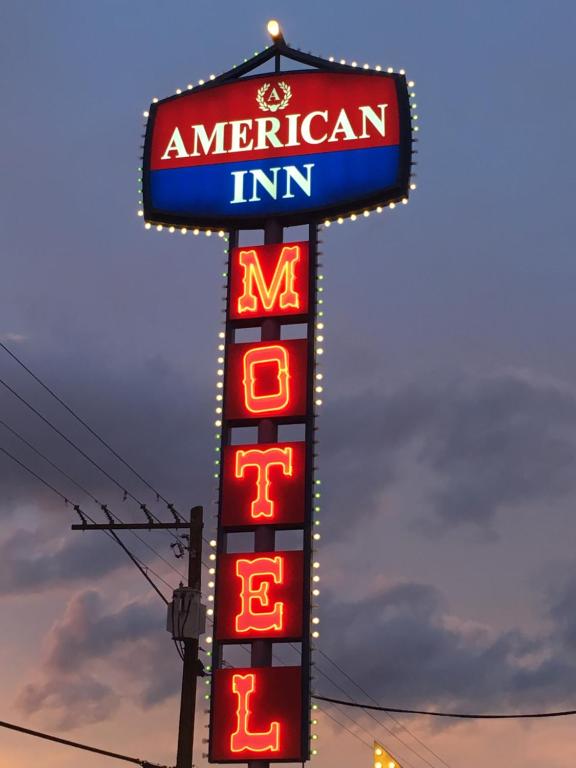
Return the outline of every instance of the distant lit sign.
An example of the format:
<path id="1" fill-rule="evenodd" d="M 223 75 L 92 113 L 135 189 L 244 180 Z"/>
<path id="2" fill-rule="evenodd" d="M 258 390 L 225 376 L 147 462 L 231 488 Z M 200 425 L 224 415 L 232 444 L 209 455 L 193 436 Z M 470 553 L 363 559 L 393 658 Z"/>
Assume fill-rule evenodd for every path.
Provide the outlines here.
<path id="1" fill-rule="evenodd" d="M 401 199 L 408 194 L 411 146 L 409 99 L 405 77 L 381 72 L 301 71 L 253 76 L 225 82 L 220 79 L 151 105 L 145 144 L 144 167 L 144 215 L 147 221 L 193 226 L 258 226 L 273 216 L 290 225 Z"/>

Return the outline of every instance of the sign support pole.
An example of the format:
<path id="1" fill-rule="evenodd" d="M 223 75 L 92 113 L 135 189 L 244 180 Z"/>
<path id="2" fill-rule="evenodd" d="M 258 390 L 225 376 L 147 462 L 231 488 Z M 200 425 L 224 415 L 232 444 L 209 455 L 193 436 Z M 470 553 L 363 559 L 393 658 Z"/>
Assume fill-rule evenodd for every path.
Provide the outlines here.
<path id="1" fill-rule="evenodd" d="M 272 666 L 272 642 L 268 640 L 253 640 L 251 646 L 251 663 L 253 667 Z M 275 532 L 273 526 L 259 526 L 255 532 L 255 552 L 270 552 L 275 550 Z M 278 438 L 278 428 L 274 421 L 267 419 L 262 419 L 258 424 L 258 443 L 276 442 Z M 283 242 L 283 227 L 275 220 L 270 220 L 265 223 L 264 234 L 264 244 L 269 245 Z M 268 318 L 262 322 L 261 331 L 261 341 L 268 341 L 279 340 L 281 327 L 279 320 Z M 250 761 L 248 764 L 249 768 L 269 768 L 270 763 L 266 761 Z"/>

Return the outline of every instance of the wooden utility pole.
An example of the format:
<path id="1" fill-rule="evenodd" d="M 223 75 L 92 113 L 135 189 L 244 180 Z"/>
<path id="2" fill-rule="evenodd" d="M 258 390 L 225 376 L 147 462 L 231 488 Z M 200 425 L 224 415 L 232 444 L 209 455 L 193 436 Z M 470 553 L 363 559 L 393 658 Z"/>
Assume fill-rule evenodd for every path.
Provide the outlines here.
<path id="1" fill-rule="evenodd" d="M 199 644 L 199 638 L 184 638 L 184 653 L 180 711 L 177 759 L 176 768 L 191 768 L 193 757 L 195 711 L 198 676 L 204 674 L 202 666 L 198 656 Z M 197 593 L 200 600 L 201 586 L 201 568 L 203 517 L 202 507 L 196 507 L 191 511 L 188 553 L 188 587 Z"/>
<path id="2" fill-rule="evenodd" d="M 100 530 L 112 532 L 120 545 L 126 549 L 114 532 L 124 530 L 188 530 L 188 586 L 175 591 L 175 595 L 182 594 L 186 596 L 186 615 L 182 618 L 179 614 L 174 639 L 181 639 L 184 645 L 183 668 L 176 768 L 192 768 L 197 677 L 204 674 L 202 665 L 198 657 L 199 645 L 199 635 L 202 631 L 201 622 L 196 623 L 196 636 L 190 635 L 187 623 L 191 609 L 200 605 L 201 584 L 203 511 L 201 505 L 191 509 L 189 522 L 184 521 L 135 523 L 84 523 L 72 525 L 72 530 Z M 173 601 L 171 610 L 173 628 L 177 608 Z M 135 558 L 126 550 L 132 559 Z"/>

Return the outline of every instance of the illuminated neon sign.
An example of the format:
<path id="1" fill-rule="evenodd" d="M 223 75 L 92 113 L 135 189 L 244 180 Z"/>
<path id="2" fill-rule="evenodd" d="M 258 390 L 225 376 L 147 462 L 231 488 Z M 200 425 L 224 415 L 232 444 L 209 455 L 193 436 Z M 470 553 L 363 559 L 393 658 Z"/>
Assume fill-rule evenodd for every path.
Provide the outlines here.
<path id="1" fill-rule="evenodd" d="M 230 528 L 251 527 L 271 523 L 283 528 L 303 525 L 305 510 L 305 442 L 291 442 L 268 445 L 248 445 L 226 446 L 223 456 L 223 483 L 221 513 L 222 524 Z"/>
<path id="2" fill-rule="evenodd" d="M 301 762 L 301 745 L 299 741 L 300 721 L 302 710 L 300 689 L 301 685 L 301 667 L 271 667 L 270 668 L 224 669 L 215 671 L 213 686 L 213 711 L 214 715 L 210 748 L 210 762 L 244 762 L 254 759 L 291 762 Z"/>
<path id="3" fill-rule="evenodd" d="M 144 216 L 149 222 L 198 226 L 259 226 L 272 217 L 294 225 L 406 198 L 409 188 L 411 145 L 409 94 L 404 75 L 358 69 L 315 58 L 316 70 L 273 73 L 238 80 L 232 71 L 201 86 L 152 104 L 146 133 L 144 163 Z"/>
<path id="4" fill-rule="evenodd" d="M 274 467 L 279 467 L 284 475 L 291 477 L 293 473 L 293 450 L 290 446 L 282 447 L 273 446 L 265 449 L 257 449 L 253 448 L 237 451 L 235 465 L 235 479 L 243 478 L 247 469 L 253 467 L 256 471 L 256 486 L 257 492 L 254 499 L 251 503 L 250 516 L 253 520 L 263 517 L 273 520 L 274 516 L 274 504 L 269 494 L 272 483 L 270 476 L 270 470 Z"/>
<path id="5" fill-rule="evenodd" d="M 236 559 L 235 575 L 240 581 L 239 593 L 241 606 L 235 618 L 235 629 L 238 634 L 245 634 L 249 632 L 265 633 L 272 635 L 283 630 L 285 623 L 284 617 L 285 605 L 283 601 L 272 602 L 269 593 L 271 584 L 282 585 L 284 581 L 284 558 L 280 555 L 243 558 Z"/>
<path id="6" fill-rule="evenodd" d="M 210 736 L 210 761 L 215 762 L 245 762 L 258 757 L 266 762 L 305 761 L 309 755 L 309 687 L 312 512 L 313 369 L 311 351 L 316 339 L 312 309 L 315 304 L 315 254 L 305 242 L 229 248 L 229 282 L 224 357 L 224 384 L 219 395 L 222 437 L 220 468 L 219 529 L 215 585 L 212 694 Z M 294 674 L 267 667 L 253 658 L 253 666 L 230 678 L 221 661 L 226 644 L 257 644 L 292 642 L 301 647 L 301 665 Z M 266 681 L 281 673 L 288 676 L 285 684 L 292 689 L 292 709 L 276 712 L 274 699 L 278 691 L 267 687 Z M 276 532 L 284 528 L 301 532 L 299 550 L 274 549 Z M 241 552 L 228 552 L 228 536 L 234 532 L 253 530 L 254 543 Z M 232 444 L 233 429 L 256 428 L 256 442 Z M 278 440 L 280 425 L 297 425 L 304 439 L 291 441 Z M 241 328 L 261 326 L 260 341 L 244 342 L 236 339 Z M 281 325 L 294 324 L 303 338 L 282 339 Z"/>
<path id="7" fill-rule="evenodd" d="M 278 551 L 269 553 L 229 554 L 221 555 L 218 569 L 217 582 L 218 600 L 216 637 L 218 641 L 234 642 L 265 637 L 280 640 L 297 640 L 301 638 L 304 607 L 304 564 L 302 551 Z"/>
<path id="8" fill-rule="evenodd" d="M 243 373 L 242 381 L 245 408 L 252 414 L 276 414 L 284 412 L 291 399 L 290 384 L 290 378 L 294 378 L 290 373 L 288 359 L 288 351 L 283 344 L 265 344 L 246 349 L 242 357 Z M 275 383 L 271 386 L 265 385 L 263 381 L 272 379 Z"/>
<path id="9" fill-rule="evenodd" d="M 243 343 L 231 345 L 228 350 L 227 359 L 227 389 L 224 395 L 224 407 L 226 418 L 233 420 L 273 417 L 302 417 L 306 415 L 307 403 L 306 374 L 307 370 L 307 341 L 298 339 L 274 342 Z"/>
<path id="10" fill-rule="evenodd" d="M 276 756 L 280 750 L 280 733 L 281 727 L 278 721 L 272 721 L 267 731 L 256 732 L 250 730 L 251 713 L 250 700 L 256 689 L 256 672 L 251 672 L 244 674 L 235 673 L 232 677 L 232 691 L 237 696 L 236 729 L 230 736 L 230 751 L 237 754 L 241 753 L 268 752 Z"/>
<path id="11" fill-rule="evenodd" d="M 292 243 L 286 244 L 235 249 L 232 254 L 230 302 L 230 316 L 235 319 L 246 319 L 276 316 L 306 315 L 308 308 L 308 243 Z"/>
<path id="12" fill-rule="evenodd" d="M 209 762 L 306 762 L 310 756 L 310 678 L 312 639 L 318 638 L 318 617 L 312 617 L 312 596 L 317 597 L 317 571 L 312 578 L 312 554 L 317 541 L 318 480 L 315 476 L 315 411 L 322 403 L 321 373 L 316 373 L 316 356 L 322 354 L 323 322 L 315 323 L 318 298 L 318 225 L 362 214 L 407 202 L 411 190 L 412 132 L 420 129 L 411 113 L 412 82 L 401 72 L 328 61 L 289 47 L 277 29 L 271 46 L 228 72 L 153 103 L 147 111 L 139 213 L 148 229 L 213 230 L 228 238 L 226 326 L 219 349 L 219 376 L 215 424 L 219 443 L 214 460 L 218 491 L 218 529 L 211 560 L 209 589 L 215 588 L 213 616 L 211 695 L 209 743 Z M 274 667 L 273 643 L 298 643 L 300 666 Z M 226 644 L 238 644 L 250 651 L 250 667 L 228 670 Z M 283 242 L 286 226 L 308 225 L 308 242 Z M 263 244 L 240 245 L 242 230 L 264 229 Z M 279 534 L 289 530 L 295 550 L 286 550 Z M 284 58 L 292 62 L 288 69 L 281 68 Z M 265 64 L 273 64 L 273 70 L 263 74 Z"/>

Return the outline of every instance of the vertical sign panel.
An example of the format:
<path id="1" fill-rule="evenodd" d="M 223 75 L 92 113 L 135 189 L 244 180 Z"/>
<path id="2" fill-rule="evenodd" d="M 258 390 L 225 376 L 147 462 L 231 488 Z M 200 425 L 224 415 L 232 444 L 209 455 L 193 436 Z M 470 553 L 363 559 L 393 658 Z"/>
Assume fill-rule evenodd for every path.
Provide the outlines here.
<path id="1" fill-rule="evenodd" d="M 250 760 L 265 760 L 269 762 L 291 761 L 298 762 L 303 761 L 300 735 L 302 718 L 309 713 L 303 713 L 301 692 L 303 670 L 299 667 L 271 667 L 267 668 L 253 668 L 221 669 L 216 671 L 212 689 L 213 711 L 210 762 L 246 762 Z"/>
<path id="2" fill-rule="evenodd" d="M 209 757 L 211 762 L 303 762 L 309 758 L 310 596 L 313 429 L 313 352 L 316 264 L 316 241 L 230 248 L 223 400 L 221 461 L 213 651 L 213 669 Z M 295 642 L 302 648 L 299 667 L 273 667 L 272 643 Z M 232 670 L 226 662 L 226 647 L 239 643 L 251 645 L 251 666 Z M 242 552 L 229 552 L 229 537 L 237 531 L 253 531 L 253 545 Z M 283 530 L 299 532 L 300 549 L 276 548 L 276 533 Z M 287 442 L 278 438 L 284 425 L 298 424 L 304 439 Z M 257 441 L 250 444 L 236 438 L 234 430 L 256 427 Z M 247 326 L 260 330 L 259 339 L 249 342 L 237 340 L 238 331 Z M 297 323 L 301 338 L 284 339 L 283 326 Z"/>
<path id="3" fill-rule="evenodd" d="M 279 527 L 303 527 L 305 519 L 305 479 L 306 459 L 305 442 L 287 442 L 271 444 L 226 446 L 223 452 L 223 463 L 221 521 L 223 526 L 240 529 L 257 525 L 273 524 Z"/>
<path id="4" fill-rule="evenodd" d="M 308 243 L 284 243 L 267 246 L 235 249 L 232 255 L 229 316 L 235 320 L 258 318 L 265 316 L 289 316 L 308 315 Z"/>

